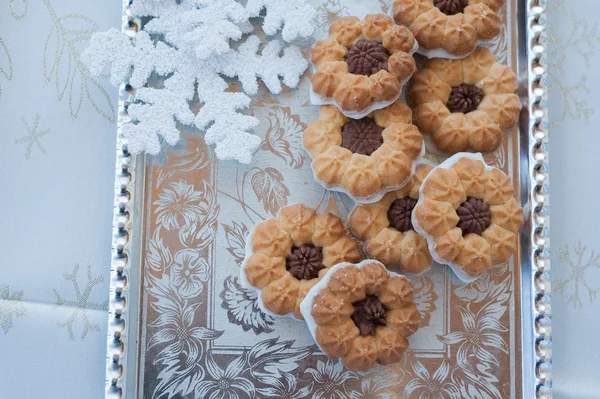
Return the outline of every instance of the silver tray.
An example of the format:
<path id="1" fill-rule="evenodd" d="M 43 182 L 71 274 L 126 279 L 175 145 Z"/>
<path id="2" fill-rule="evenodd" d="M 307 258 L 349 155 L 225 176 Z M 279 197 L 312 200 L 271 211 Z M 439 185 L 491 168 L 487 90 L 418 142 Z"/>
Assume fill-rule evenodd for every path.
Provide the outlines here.
<path id="1" fill-rule="evenodd" d="M 248 202 L 219 188 L 239 188 L 258 175 L 257 181 L 271 180 L 291 203 L 303 201 L 323 209 L 335 208 L 343 216 L 352 203 L 342 195 L 302 189 L 302 185 L 310 179 L 309 160 L 289 149 L 283 150 L 266 139 L 261 166 L 219 165 L 208 148 L 203 148 L 201 135 L 191 129 L 181 129 L 184 142 L 156 157 L 130 155 L 120 127 L 129 121 L 126 109 L 131 99 L 124 86 L 120 89 L 111 274 L 106 367 L 106 399 L 172 397 L 178 389 L 180 397 L 201 398 L 209 389 L 227 391 L 235 381 L 251 397 L 264 397 L 286 389 L 307 397 L 325 392 L 326 384 L 337 397 L 419 397 L 428 381 L 439 385 L 445 393 L 458 392 L 459 397 L 475 397 L 478 393 L 501 398 L 551 398 L 551 333 L 548 192 L 548 127 L 547 114 L 545 0 L 508 0 L 503 12 L 508 24 L 502 39 L 507 52 L 498 58 L 512 66 L 519 75 L 519 92 L 524 106 L 519 128 L 508 134 L 501 152 L 485 159 L 502 167 L 513 176 L 527 220 L 520 236 L 520 253 L 509 264 L 481 278 L 479 285 L 460 286 L 445 268 L 435 267 L 418 281 L 424 333 L 411 340 L 411 348 L 404 363 L 392 368 L 377 369 L 375 373 L 350 373 L 315 349 L 299 321 L 275 321 L 264 317 L 249 321 L 242 308 L 253 304 L 229 276 L 237 274 L 235 266 L 214 267 L 224 259 L 233 262 L 239 256 L 234 246 L 257 218 L 270 216 L 279 204 L 251 183 Z M 216 223 L 209 248 L 205 248 L 206 276 L 195 289 L 200 301 L 177 298 L 160 306 L 187 306 L 181 330 L 158 321 L 158 316 L 173 309 L 156 307 L 157 295 L 174 296 L 159 280 L 170 275 L 153 272 L 157 254 L 171 257 L 170 262 L 198 262 L 190 252 L 169 250 L 169 235 L 178 233 L 163 228 L 164 237 L 155 237 L 158 186 L 175 194 L 190 187 L 176 186 L 179 171 L 172 172 L 169 165 L 186 163 L 185 172 L 193 175 L 192 189 L 210 198 L 203 183 L 213 181 L 215 207 L 222 209 L 218 220 L 214 214 L 202 227 Z M 473 364 L 474 369 L 457 367 L 455 347 L 469 339 L 467 326 L 456 327 L 456 299 L 474 303 L 474 308 L 465 307 L 466 317 L 488 317 L 497 318 L 504 331 L 487 331 L 505 343 L 487 349 L 484 343 L 467 348 L 488 350 L 490 358 Z M 267 132 L 301 129 L 315 112 L 293 98 L 307 87 L 275 97 L 261 93 L 251 107 Z M 155 338 L 157 330 L 178 337 L 170 342 L 177 342 L 196 327 L 196 348 L 169 348 L 169 336 Z M 323 24 L 331 15 L 348 9 L 337 0 L 314 0 L 323 13 Z M 124 0 L 123 30 L 134 36 L 128 2 Z M 205 151 L 207 160 L 181 161 L 198 150 Z M 374 12 L 385 12 L 387 1 L 371 0 Z M 431 345 L 437 335 L 446 336 L 445 343 L 438 348 Z M 246 214 L 231 211 L 236 200 Z M 268 165 L 277 160 L 284 171 Z M 192 239 L 191 246 L 205 245 Z M 430 159 L 440 161 L 433 150 Z M 192 372 L 182 367 L 197 367 Z M 262 206 L 258 213 L 253 206 Z"/>

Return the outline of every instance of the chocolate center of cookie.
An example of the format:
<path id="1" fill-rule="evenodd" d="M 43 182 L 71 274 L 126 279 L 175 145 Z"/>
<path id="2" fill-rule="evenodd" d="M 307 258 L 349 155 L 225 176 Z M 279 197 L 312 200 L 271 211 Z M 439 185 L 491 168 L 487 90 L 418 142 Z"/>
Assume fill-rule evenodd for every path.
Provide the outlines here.
<path id="1" fill-rule="evenodd" d="M 346 62 L 348 66 L 348 69 L 351 74 L 364 75 L 369 76 L 378 72 L 381 70 L 388 68 L 389 51 L 380 43 L 372 40 L 358 40 L 356 43 L 350 46 L 346 55 Z"/>
<path id="2" fill-rule="evenodd" d="M 366 117 L 361 119 L 355 120 L 352 119 L 343 125 L 341 134 L 342 138 L 342 147 L 346 148 L 355 153 L 369 156 L 382 145 L 383 141 L 382 133 L 384 129 L 376 124 L 371 118 Z"/>
<path id="3" fill-rule="evenodd" d="M 375 335 L 377 325 L 386 325 L 387 312 L 382 302 L 374 295 L 367 295 L 366 298 L 353 303 L 354 310 L 351 316 L 352 320 L 359 329 L 361 336 Z"/>
<path id="4" fill-rule="evenodd" d="M 448 109 L 452 112 L 457 112 L 468 113 L 476 110 L 483 98 L 484 94 L 483 90 L 473 85 L 466 84 L 462 84 L 452 89 L 447 104 Z"/>
<path id="5" fill-rule="evenodd" d="M 458 227 L 463 231 L 463 235 L 471 233 L 481 235 L 491 224 L 491 213 L 489 204 L 483 200 L 472 197 L 467 197 L 467 200 L 460 205 L 457 209 L 457 212 L 459 219 Z"/>
<path id="6" fill-rule="evenodd" d="M 463 12 L 465 7 L 468 5 L 468 0 L 435 0 L 434 5 L 443 13 L 447 15 L 454 15 Z"/>
<path id="7" fill-rule="evenodd" d="M 287 256 L 286 263 L 286 270 L 290 272 L 295 277 L 300 280 L 308 280 L 318 277 L 319 271 L 325 268 L 323 261 L 322 248 L 314 246 L 313 244 L 304 244 L 292 248 L 292 252 Z"/>
<path id="8" fill-rule="evenodd" d="M 391 226 L 401 232 L 405 232 L 409 230 L 413 230 L 413 227 L 411 219 L 412 212 L 418 200 L 408 197 L 403 197 L 395 200 L 392 204 L 387 213 L 387 216 Z"/>

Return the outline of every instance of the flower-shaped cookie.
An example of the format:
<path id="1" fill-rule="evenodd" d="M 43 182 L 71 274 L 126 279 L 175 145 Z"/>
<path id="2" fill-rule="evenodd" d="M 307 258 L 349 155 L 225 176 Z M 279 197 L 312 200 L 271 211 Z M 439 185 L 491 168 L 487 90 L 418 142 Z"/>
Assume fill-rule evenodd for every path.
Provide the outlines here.
<path id="1" fill-rule="evenodd" d="M 393 0 L 392 9 L 395 21 L 409 27 L 420 46 L 419 52 L 429 57 L 461 58 L 472 52 L 476 47 L 479 41 L 487 41 L 497 37 L 501 30 L 501 22 L 497 12 L 506 0 Z"/>
<path id="2" fill-rule="evenodd" d="M 523 210 L 513 195 L 514 190 L 510 177 L 500 170 L 485 164 L 481 154 L 460 153 L 453 156 L 431 171 L 421 185 L 419 200 L 413 211 L 412 222 L 415 230 L 426 237 L 432 257 L 439 263 L 450 265 L 459 278 L 466 282 L 473 281 L 489 268 L 507 262 L 517 249 L 517 234 L 523 224 Z"/>
<path id="3" fill-rule="evenodd" d="M 262 309 L 273 315 L 292 315 L 301 320 L 299 305 L 311 287 L 315 285 L 331 266 L 344 262 L 356 262 L 362 259 L 358 242 L 348 237 L 345 227 L 341 219 L 329 213 L 317 216 L 316 211 L 299 203 L 281 208 L 276 218 L 267 220 L 256 225 L 249 237 L 246 250 L 247 254 L 241 269 L 241 281 L 243 286 L 256 291 Z"/>
<path id="4" fill-rule="evenodd" d="M 477 48 L 470 56 L 462 60 L 434 59 L 428 61 L 422 70 L 414 76 L 409 93 L 415 107 L 413 111 L 414 122 L 422 132 L 433 134 L 433 140 L 439 149 L 450 154 L 470 150 L 481 152 L 494 151 L 502 142 L 503 131 L 517 125 L 521 108 L 519 97 L 515 93 L 518 87 L 517 77 L 510 67 L 496 63 L 493 54 L 486 48 Z"/>
<path id="5" fill-rule="evenodd" d="M 313 337 L 323 351 L 330 356 L 342 358 L 342 362 L 349 370 L 366 371 L 377 363 L 384 365 L 399 362 L 410 343 L 405 339 L 419 328 L 419 313 L 413 301 L 413 287 L 408 279 L 395 273 L 389 273 L 382 264 L 374 260 L 366 260 L 358 264 L 345 263 L 334 266 L 319 283 L 312 288 L 301 305 L 301 311 Z"/>
<path id="6" fill-rule="evenodd" d="M 312 50 L 312 63 L 316 69 L 311 80 L 312 90 L 321 97 L 312 103 L 327 104 L 336 104 L 346 114 L 356 118 L 364 116 L 376 108 L 382 108 L 398 98 L 403 84 L 415 72 L 415 62 L 412 55 L 415 45 L 414 37 L 407 28 L 396 25 L 389 16 L 382 14 L 369 14 L 362 21 L 353 16 L 343 17 L 332 23 L 329 31 L 330 35 L 327 40 L 318 41 Z"/>
<path id="7" fill-rule="evenodd" d="M 321 106 L 319 119 L 309 125 L 303 134 L 303 144 L 313 159 L 312 166 L 315 179 L 329 189 L 346 193 L 358 202 L 373 202 L 382 198 L 385 193 L 403 187 L 410 179 L 414 171 L 414 161 L 419 158 L 424 148 L 422 136 L 417 127 L 411 124 L 412 114 L 410 109 L 402 100 L 398 100 L 386 108 L 378 110 L 366 117 L 357 120 L 347 118 L 334 106 Z"/>
<path id="8" fill-rule="evenodd" d="M 426 164 L 419 164 L 416 169 L 414 176 L 405 187 L 397 191 L 388 193 L 378 202 L 371 204 L 359 204 L 354 208 L 349 217 L 349 226 L 352 233 L 359 238 L 364 241 L 364 250 L 369 258 L 375 259 L 387 266 L 400 266 L 405 273 L 420 273 L 431 267 L 432 260 L 426 239 L 414 231 L 411 219 L 413 209 L 417 202 L 420 188 L 422 182 L 433 167 Z"/>

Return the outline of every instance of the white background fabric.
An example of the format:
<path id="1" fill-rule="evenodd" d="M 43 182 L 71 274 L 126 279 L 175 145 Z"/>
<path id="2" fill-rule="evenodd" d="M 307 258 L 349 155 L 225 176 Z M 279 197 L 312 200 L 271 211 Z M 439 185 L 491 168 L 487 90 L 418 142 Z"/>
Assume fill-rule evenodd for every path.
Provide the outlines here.
<path id="1" fill-rule="evenodd" d="M 85 47 L 91 31 L 120 26 L 121 1 L 27 0 L 0 0 L 0 243 L 0 397 L 32 398 L 103 398 L 104 390 L 106 319 L 113 186 L 115 129 L 111 108 L 116 106 L 116 91 L 100 78 L 97 87 L 73 57 Z M 551 156 L 554 392 L 556 398 L 600 398 L 600 369 L 597 365 L 600 351 L 594 343 L 600 329 L 597 315 L 600 309 L 600 213 L 597 208 L 598 186 L 594 173 L 600 136 L 593 131 L 600 121 L 594 108 L 600 82 L 595 72 L 600 65 L 600 56 L 595 49 L 600 38 L 593 11 L 597 0 L 549 0 L 549 13 Z"/>
<path id="2" fill-rule="evenodd" d="M 85 93 L 86 86 L 102 110 L 110 112 L 110 104 L 90 80 L 84 87 L 74 54 L 86 47 L 90 29 L 106 30 L 113 26 L 121 26 L 121 1 L 29 0 L 0 0 L 0 232 L 0 398 L 40 399 L 44 398 L 103 399 L 106 338 L 106 305 L 110 260 L 115 144 L 115 124 L 97 112 Z M 27 160 L 27 143 L 14 142 L 29 134 L 22 118 L 32 128 L 39 114 L 38 131 L 50 130 L 39 138 L 41 147 L 34 143 Z M 116 107 L 117 93 L 104 78 L 99 83 L 110 95 L 112 105 Z M 76 263 L 79 296 L 73 282 L 63 274 L 73 274 Z M 97 284 L 88 286 L 88 265 Z M 68 325 L 60 326 L 74 316 L 73 331 L 69 334 Z M 57 81 L 68 86 L 60 99 L 62 88 L 57 89 Z M 78 113 L 71 112 L 69 103 L 75 112 L 81 97 L 81 107 Z M 57 56 L 61 60 L 52 74 Z M 65 30 L 61 33 L 57 29 L 57 23 Z"/>

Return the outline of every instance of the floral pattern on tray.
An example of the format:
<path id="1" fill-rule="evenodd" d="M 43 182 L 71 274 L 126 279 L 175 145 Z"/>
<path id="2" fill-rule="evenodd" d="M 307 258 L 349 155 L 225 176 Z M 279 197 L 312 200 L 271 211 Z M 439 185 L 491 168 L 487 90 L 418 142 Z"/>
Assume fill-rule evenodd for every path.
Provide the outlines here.
<path id="1" fill-rule="evenodd" d="M 296 91 L 285 91 L 275 98 L 262 89 L 252 103 L 251 111 L 261 121 L 256 130 L 264 139 L 251 164 L 246 166 L 235 163 L 217 162 L 213 152 L 192 129 L 182 128 L 182 142 L 147 160 L 144 212 L 144 242 L 141 363 L 143 377 L 140 390 L 146 398 L 301 398 L 305 397 L 324 398 L 498 398 L 520 397 L 520 330 L 518 313 L 520 276 L 514 262 L 492 269 L 475 282 L 464 285 L 444 268 L 437 265 L 414 281 L 415 298 L 421 317 L 420 329 L 410 340 L 411 345 L 402 363 L 374 369 L 364 374 L 346 370 L 338 360 L 329 358 L 319 352 L 303 322 L 285 318 L 277 320 L 260 311 L 255 294 L 241 287 L 238 276 L 244 253 L 245 237 L 256 223 L 273 217 L 281 207 L 300 201 L 322 212 L 329 209 L 345 219 L 354 204 L 345 195 L 324 190 L 314 179 L 301 143 L 301 132 L 318 114 L 318 108 L 308 102 L 309 78 L 307 74 Z M 323 36 L 335 13 L 363 16 L 368 12 L 382 11 L 385 2 L 372 1 L 366 5 L 354 5 L 351 1 L 331 0 L 323 3 L 317 37 Z M 516 152 L 514 131 L 495 152 L 486 156 L 486 161 L 515 177 L 512 161 Z M 509 25 L 496 52 L 503 63 L 516 56 L 506 48 L 506 38 L 516 28 Z M 438 163 L 445 158 L 428 144 L 428 159 Z M 510 3 L 503 11 L 502 18 L 512 11 Z"/>

